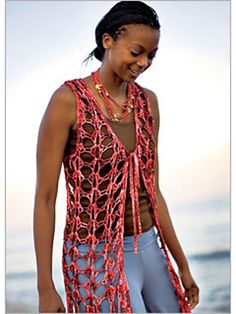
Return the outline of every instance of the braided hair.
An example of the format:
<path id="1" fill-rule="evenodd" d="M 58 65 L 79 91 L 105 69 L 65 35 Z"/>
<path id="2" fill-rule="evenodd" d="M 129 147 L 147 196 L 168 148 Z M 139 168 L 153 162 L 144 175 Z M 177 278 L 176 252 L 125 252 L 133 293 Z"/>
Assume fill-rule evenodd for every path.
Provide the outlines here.
<path id="1" fill-rule="evenodd" d="M 147 5 L 143 2 L 139 1 L 120 1 L 112 7 L 104 17 L 100 21 L 97 26 L 95 30 L 95 35 L 97 47 L 88 55 L 84 62 L 86 62 L 94 56 L 100 61 L 102 61 L 105 51 L 102 42 L 102 37 L 104 33 L 108 33 L 115 41 L 121 33 L 121 32 L 125 30 L 124 25 L 135 24 L 141 24 L 149 26 L 159 31 L 160 27 L 158 16 L 154 9 Z"/>

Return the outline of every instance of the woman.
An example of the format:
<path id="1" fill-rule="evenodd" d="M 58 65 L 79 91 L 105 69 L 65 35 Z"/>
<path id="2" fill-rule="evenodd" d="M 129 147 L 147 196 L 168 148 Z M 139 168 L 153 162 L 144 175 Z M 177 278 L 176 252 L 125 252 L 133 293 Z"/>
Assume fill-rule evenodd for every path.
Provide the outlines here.
<path id="1" fill-rule="evenodd" d="M 40 312 L 65 312 L 65 307 L 53 284 L 52 273 L 52 250 L 55 219 L 55 205 L 59 175 L 62 163 L 64 167 L 67 191 L 67 211 L 63 249 L 63 268 L 68 312 L 143 312 L 190 312 L 198 302 L 199 290 L 192 276 L 185 256 L 175 233 L 167 207 L 158 185 L 158 158 L 157 149 L 159 122 L 159 114 L 157 98 L 153 92 L 138 85 L 135 81 L 140 74 L 150 67 L 157 51 L 160 35 L 160 25 L 155 11 L 144 3 L 137 1 L 121 1 L 114 6 L 96 26 L 96 40 L 97 46 L 87 59 L 94 56 L 102 62 L 101 67 L 86 78 L 67 81 L 54 92 L 40 126 L 37 151 L 37 183 L 35 201 L 34 230 L 38 277 L 39 307 Z M 178 267 L 179 277 L 175 274 L 167 249 L 171 253 Z"/>

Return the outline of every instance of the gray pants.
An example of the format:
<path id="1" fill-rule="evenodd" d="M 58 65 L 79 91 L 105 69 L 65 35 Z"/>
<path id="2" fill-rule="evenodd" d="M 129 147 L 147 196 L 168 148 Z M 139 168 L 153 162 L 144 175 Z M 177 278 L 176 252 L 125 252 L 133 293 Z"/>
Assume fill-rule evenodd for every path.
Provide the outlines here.
<path id="1" fill-rule="evenodd" d="M 156 234 L 153 226 L 149 231 L 143 233 L 141 237 L 138 237 L 138 254 L 134 254 L 134 236 L 124 236 L 124 268 L 130 292 L 131 303 L 134 313 L 180 313 L 181 311 L 172 281 L 169 274 L 166 259 L 158 244 Z M 101 308 L 101 313 L 109 313 L 109 304 L 105 299 L 102 303 Z M 100 286 L 96 291 L 96 294 L 99 298 L 105 291 L 105 286 Z M 94 266 L 98 269 L 101 267 L 103 258 L 97 260 Z M 80 260 L 77 265 L 83 269 L 87 266 L 86 265 L 85 261 Z M 86 253 L 87 249 L 85 245 L 79 245 L 79 251 Z M 82 275 L 78 275 L 81 282 L 87 282 L 88 278 Z M 84 298 L 86 294 L 83 288 L 79 288 L 80 293 Z M 100 273 L 97 278 L 97 280 L 101 280 L 105 273 Z M 80 312 L 84 313 L 84 305 L 80 303 Z M 70 263 L 70 259 L 68 255 L 65 258 L 68 264 Z M 72 278 L 72 273 L 68 271 L 69 278 Z M 70 244 L 68 240 L 67 245 L 69 249 Z M 114 301 L 117 305 L 117 300 Z"/>
<path id="2" fill-rule="evenodd" d="M 124 254 L 125 273 L 129 284 L 131 301 L 134 313 L 180 313 L 181 311 L 172 281 L 171 281 L 167 266 L 167 262 L 165 257 L 157 242 L 154 227 L 148 231 L 143 233 L 142 237 L 138 237 L 138 253 L 136 256 L 133 251 L 133 237 L 131 236 L 125 237 L 124 242 L 124 246 L 125 250 Z"/>

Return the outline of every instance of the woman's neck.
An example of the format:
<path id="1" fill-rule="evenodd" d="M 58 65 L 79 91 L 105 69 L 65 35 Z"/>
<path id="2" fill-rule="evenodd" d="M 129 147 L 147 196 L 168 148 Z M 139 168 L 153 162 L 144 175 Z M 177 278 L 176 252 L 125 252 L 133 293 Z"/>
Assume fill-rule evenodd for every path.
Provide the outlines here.
<path id="1" fill-rule="evenodd" d="M 100 77 L 103 85 L 108 92 L 109 93 L 116 99 L 125 100 L 127 96 L 127 82 L 124 81 L 119 78 L 111 69 L 104 65 L 102 65 L 99 70 Z"/>

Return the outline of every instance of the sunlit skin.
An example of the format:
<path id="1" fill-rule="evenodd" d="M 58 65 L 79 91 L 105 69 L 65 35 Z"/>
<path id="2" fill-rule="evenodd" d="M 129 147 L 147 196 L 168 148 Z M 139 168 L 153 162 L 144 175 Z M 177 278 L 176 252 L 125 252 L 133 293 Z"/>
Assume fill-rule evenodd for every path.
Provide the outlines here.
<path id="1" fill-rule="evenodd" d="M 55 207 L 58 183 L 65 148 L 71 128 L 76 129 L 76 102 L 72 92 L 67 86 L 62 86 L 55 91 L 49 103 L 40 127 L 37 149 L 37 181 L 35 199 L 34 224 L 35 247 L 37 252 L 39 307 L 39 312 L 65 312 L 65 308 L 61 298 L 55 288 L 52 276 L 52 247 L 55 224 Z M 116 41 L 108 34 L 103 34 L 103 45 L 105 49 L 105 53 L 100 70 L 101 80 L 108 91 L 118 102 L 125 103 L 127 99 L 127 84 L 133 82 L 145 71 L 150 67 L 158 49 L 159 39 L 159 32 L 147 25 L 125 25 L 126 30 L 121 33 Z M 158 154 L 155 151 L 155 181 L 158 216 L 166 243 L 178 267 L 179 275 L 191 308 L 195 307 L 199 301 L 199 289 L 192 276 L 185 256 L 174 230 L 166 203 L 159 187 L 159 177 Z M 152 91 L 145 89 L 148 95 L 154 121 L 154 136 L 157 145 L 160 120 L 157 97 Z M 106 109 L 91 81 L 91 75 L 84 79 L 93 92 L 104 114 L 108 116 Z M 132 114 L 128 114 L 124 121 L 132 119 Z M 119 112 L 119 108 L 113 107 Z"/>

